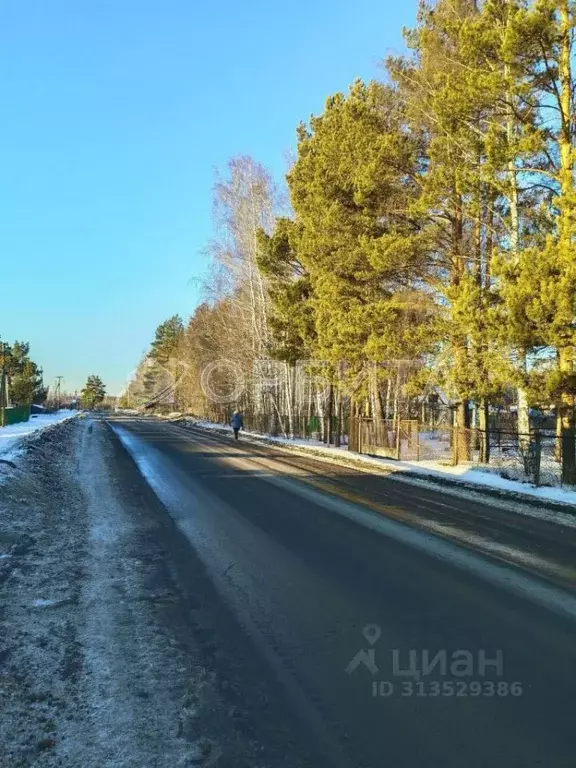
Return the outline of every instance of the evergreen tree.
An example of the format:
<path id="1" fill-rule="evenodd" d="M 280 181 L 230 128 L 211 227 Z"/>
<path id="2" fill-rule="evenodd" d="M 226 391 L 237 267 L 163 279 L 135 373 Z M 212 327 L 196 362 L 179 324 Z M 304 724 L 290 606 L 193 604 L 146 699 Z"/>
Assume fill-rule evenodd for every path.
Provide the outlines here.
<path id="1" fill-rule="evenodd" d="M 157 372 L 152 368 L 148 368 L 144 374 L 143 383 L 144 393 L 148 400 L 150 398 L 156 393 L 157 379 Z"/>
<path id="2" fill-rule="evenodd" d="M 440 1 L 433 6 L 421 4 L 417 28 L 406 36 L 413 53 L 412 58 L 391 60 L 387 63 L 392 76 L 399 85 L 413 124 L 425 127 L 427 138 L 426 171 L 422 178 L 423 193 L 418 202 L 421 216 L 426 219 L 432 258 L 436 266 L 436 291 L 445 316 L 444 346 L 451 364 L 445 383 L 459 402 L 458 425 L 468 427 L 469 399 L 480 403 L 481 427 L 486 429 L 488 400 L 499 397 L 512 370 L 503 363 L 504 341 L 512 340 L 500 330 L 506 327 L 496 309 L 498 302 L 493 276 L 493 254 L 496 249 L 508 251 L 515 260 L 521 245 L 520 205 L 532 202 L 529 184 L 521 188 L 519 168 L 533 158 L 542 143 L 531 98 L 531 85 L 518 59 L 517 19 L 524 5 L 513 0 L 492 0 L 480 6 L 471 0 Z"/>
<path id="3" fill-rule="evenodd" d="M 258 234 L 259 241 L 258 266 L 267 279 L 270 301 L 268 318 L 271 336 L 269 350 L 271 357 L 284 361 L 292 365 L 307 358 L 312 351 L 315 338 L 312 292 L 310 277 L 298 256 L 298 228 L 294 220 L 281 217 L 276 220 L 274 231 L 271 236 L 261 229 Z"/>
<path id="4" fill-rule="evenodd" d="M 100 377 L 96 375 L 89 375 L 85 385 L 81 392 L 81 401 L 84 408 L 93 409 L 98 405 L 104 401 L 106 394 L 106 388 Z"/>
<path id="5" fill-rule="evenodd" d="M 470 323 L 478 318 L 483 299 L 484 275 L 482 231 L 486 212 L 483 205 L 488 197 L 485 185 L 485 153 L 479 125 L 484 105 L 476 92 L 462 49 L 462 38 L 466 23 L 477 14 L 476 4 L 470 0 L 442 0 L 433 6 L 420 5 L 417 28 L 407 35 L 407 42 L 414 52 L 411 59 L 390 60 L 387 65 L 405 100 L 412 126 L 424 125 L 427 139 L 425 172 L 422 176 L 422 194 L 417 201 L 417 214 L 426 222 L 430 260 L 434 267 L 434 281 L 438 302 L 444 309 L 444 338 L 452 362 L 446 382 L 455 400 L 459 401 L 459 427 L 468 427 L 468 402 L 476 381 L 470 335 Z"/>
<path id="6" fill-rule="evenodd" d="M 159 325 L 155 332 L 155 337 L 151 346 L 150 357 L 158 363 L 162 365 L 166 365 L 177 354 L 179 346 L 184 334 L 184 324 L 182 318 L 178 315 L 174 315 Z"/>
<path id="7" fill-rule="evenodd" d="M 576 256 L 573 249 L 576 232 L 576 196 L 574 186 L 574 155 L 576 134 L 574 100 L 574 81 L 572 73 L 573 40 L 576 15 L 573 3 L 566 0 L 538 0 L 516 18 L 516 37 L 519 43 L 517 56 L 529 74 L 542 132 L 546 141 L 540 162 L 528 170 L 548 192 L 550 198 L 542 218 L 545 223 L 536 242 L 511 261 L 501 264 L 502 294 L 512 330 L 517 337 L 546 353 L 550 364 L 546 366 L 545 375 L 535 368 L 533 379 L 539 391 L 539 400 L 555 401 L 558 417 L 558 431 L 562 438 L 562 462 L 564 483 L 576 483 L 575 407 L 576 383 L 574 348 L 576 341 Z"/>
<path id="8" fill-rule="evenodd" d="M 13 405 L 24 406 L 34 403 L 41 403 L 45 401 L 48 390 L 42 385 L 42 375 L 38 366 L 30 357 L 30 347 L 28 343 L 15 341 L 13 345 L 3 344 L 3 360 L 8 382 L 8 394 Z"/>
<path id="9" fill-rule="evenodd" d="M 339 93 L 327 100 L 324 114 L 311 118 L 309 127 L 301 126 L 298 135 L 298 159 L 287 177 L 297 224 L 297 254 L 309 277 L 312 295 L 317 354 L 333 366 L 345 360 L 355 373 L 369 360 L 377 362 L 418 356 L 429 341 L 423 335 L 423 319 L 429 319 L 430 303 L 426 294 L 417 289 L 423 270 L 419 225 L 408 213 L 411 200 L 418 195 L 420 167 L 420 136 L 408 130 L 402 106 L 393 89 L 374 83 L 355 82 L 347 96 Z"/>

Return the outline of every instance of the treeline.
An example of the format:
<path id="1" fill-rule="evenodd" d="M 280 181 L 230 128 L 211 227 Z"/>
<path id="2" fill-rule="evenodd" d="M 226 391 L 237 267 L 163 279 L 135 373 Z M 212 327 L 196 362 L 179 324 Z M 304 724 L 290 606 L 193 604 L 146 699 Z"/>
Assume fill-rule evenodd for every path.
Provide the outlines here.
<path id="1" fill-rule="evenodd" d="M 12 345 L 0 340 L 0 375 L 2 379 L 2 401 L 0 405 L 27 406 L 33 404 L 43 404 L 48 396 L 48 388 L 43 385 L 42 372 L 36 363 L 30 357 L 30 343 L 15 341 Z"/>
<path id="2" fill-rule="evenodd" d="M 297 410 L 366 413 L 385 419 L 410 396 L 437 387 L 455 405 L 457 426 L 469 428 L 473 403 L 479 427 L 485 430 L 491 406 L 515 398 L 518 432 L 529 433 L 529 407 L 554 408 L 562 447 L 563 480 L 576 483 L 574 346 L 576 341 L 576 196 L 574 170 L 576 124 L 572 64 L 576 10 L 569 0 L 441 0 L 433 5 L 420 4 L 415 28 L 405 33 L 408 55 L 387 58 L 383 82 L 355 82 L 346 93 L 328 97 L 323 113 L 298 126 L 296 156 L 287 177 L 289 203 L 283 200 L 267 171 L 249 158 L 234 159 L 215 189 L 216 237 L 210 248 L 212 272 L 206 286 L 206 300 L 177 332 L 182 373 L 177 376 L 182 407 L 198 410 L 220 400 L 205 383 L 220 378 L 221 391 L 233 387 L 239 367 L 247 378 L 243 404 L 256 414 L 267 409 L 294 422 Z M 296 364 L 315 359 L 328 386 L 329 397 L 316 401 L 314 387 Z M 268 359 L 280 361 L 287 371 L 283 381 L 264 375 L 265 386 L 252 387 L 254 366 Z M 229 361 L 216 370 L 215 361 Z"/>

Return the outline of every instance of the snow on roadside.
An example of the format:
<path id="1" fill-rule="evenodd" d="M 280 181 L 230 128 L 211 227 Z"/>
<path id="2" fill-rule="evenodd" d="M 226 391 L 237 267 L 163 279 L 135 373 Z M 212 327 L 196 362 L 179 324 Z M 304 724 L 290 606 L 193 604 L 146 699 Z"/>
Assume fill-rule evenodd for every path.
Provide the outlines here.
<path id="1" fill-rule="evenodd" d="M 62 422 L 79 414 L 78 411 L 63 409 L 58 412 L 47 414 L 32 415 L 29 421 L 15 424 L 4 427 L 0 427 L 0 458 L 5 460 L 10 458 L 18 449 L 21 440 L 26 437 L 45 428 Z"/>
<path id="2" fill-rule="evenodd" d="M 570 489 L 544 486 L 536 487 L 527 483 L 506 479 L 489 470 L 483 470 L 464 464 L 453 466 L 432 461 L 401 461 L 358 454 L 348 451 L 347 445 L 339 448 L 325 445 L 318 441 L 269 436 L 255 432 L 246 431 L 242 433 L 248 437 L 298 449 L 304 449 L 308 452 L 339 463 L 343 461 L 372 466 L 398 475 L 398 479 L 411 479 L 415 476 L 422 481 L 430 480 L 444 480 L 470 489 L 498 491 L 519 496 L 524 496 L 547 503 L 563 504 L 576 509 L 576 489 Z M 232 432 L 231 426 L 186 417 L 172 420 L 202 429 L 209 430 Z"/>

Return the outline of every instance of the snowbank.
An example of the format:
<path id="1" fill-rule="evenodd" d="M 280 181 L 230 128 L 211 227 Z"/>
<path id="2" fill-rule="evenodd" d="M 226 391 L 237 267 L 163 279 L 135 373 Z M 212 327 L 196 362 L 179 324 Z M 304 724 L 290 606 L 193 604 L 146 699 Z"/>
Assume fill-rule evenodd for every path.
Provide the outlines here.
<path id="1" fill-rule="evenodd" d="M 61 422 L 67 419 L 72 418 L 78 415 L 78 411 L 67 410 L 63 409 L 55 413 L 32 415 L 28 422 L 19 423 L 0 428 L 0 458 L 6 460 L 18 449 L 20 441 L 25 437 L 47 427 Z"/>
<path id="2" fill-rule="evenodd" d="M 530 484 L 501 477 L 496 469 L 485 469 L 463 464 L 452 466 L 432 461 L 398 461 L 381 458 L 361 456 L 361 460 L 382 465 L 396 472 L 407 472 L 425 477 L 456 481 L 471 485 L 475 485 L 490 489 L 529 496 L 544 501 L 549 501 L 576 506 L 576 489 L 542 486 L 537 487 Z"/>

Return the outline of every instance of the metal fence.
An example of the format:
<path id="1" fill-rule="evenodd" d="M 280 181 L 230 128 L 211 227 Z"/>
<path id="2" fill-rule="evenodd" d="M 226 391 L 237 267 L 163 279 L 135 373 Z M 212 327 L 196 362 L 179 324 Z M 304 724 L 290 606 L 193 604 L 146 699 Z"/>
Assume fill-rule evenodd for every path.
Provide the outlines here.
<path id="1" fill-rule="evenodd" d="M 357 452 L 390 458 L 409 460 L 419 460 L 418 420 L 379 420 L 364 418 L 351 418 L 350 422 L 349 435 L 349 448 Z"/>
<path id="2" fill-rule="evenodd" d="M 360 453 L 406 461 L 437 462 L 450 466 L 462 464 L 488 471 L 496 471 L 501 477 L 541 485 L 562 486 L 562 440 L 553 430 L 539 430 L 526 434 L 501 429 L 485 430 L 460 428 L 444 424 L 440 425 L 421 424 L 416 420 L 378 420 L 367 418 L 355 418 L 350 420 L 350 449 Z"/>

